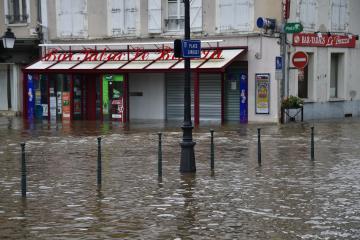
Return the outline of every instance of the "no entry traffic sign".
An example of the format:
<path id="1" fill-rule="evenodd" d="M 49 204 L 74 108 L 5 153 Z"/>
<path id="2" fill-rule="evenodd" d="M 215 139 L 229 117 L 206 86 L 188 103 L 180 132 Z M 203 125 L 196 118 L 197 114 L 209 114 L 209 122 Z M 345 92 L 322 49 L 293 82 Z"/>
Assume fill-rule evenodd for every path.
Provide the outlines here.
<path id="1" fill-rule="evenodd" d="M 308 56 L 305 52 L 299 51 L 294 53 L 292 58 L 292 62 L 295 67 L 299 69 L 302 69 L 306 67 L 308 63 Z"/>

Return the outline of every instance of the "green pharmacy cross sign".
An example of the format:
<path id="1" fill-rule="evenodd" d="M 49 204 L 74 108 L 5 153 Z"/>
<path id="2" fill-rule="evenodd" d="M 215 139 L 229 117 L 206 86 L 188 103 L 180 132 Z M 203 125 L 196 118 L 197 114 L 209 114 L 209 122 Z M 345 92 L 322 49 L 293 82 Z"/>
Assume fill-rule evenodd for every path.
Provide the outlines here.
<path id="1" fill-rule="evenodd" d="M 299 33 L 303 31 L 303 27 L 302 24 L 297 22 L 298 23 L 286 23 L 285 28 L 284 26 L 284 31 L 287 33 Z"/>

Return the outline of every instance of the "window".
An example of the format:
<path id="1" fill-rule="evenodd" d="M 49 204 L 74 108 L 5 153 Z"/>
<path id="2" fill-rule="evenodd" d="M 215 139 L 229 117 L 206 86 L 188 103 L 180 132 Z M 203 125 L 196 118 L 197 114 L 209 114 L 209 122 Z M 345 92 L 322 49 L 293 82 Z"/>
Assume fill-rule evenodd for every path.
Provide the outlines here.
<path id="1" fill-rule="evenodd" d="M 183 31 L 184 29 L 184 4 L 182 0 L 168 0 L 168 18 L 165 22 L 168 31 Z"/>
<path id="2" fill-rule="evenodd" d="M 138 14 L 137 1 L 135 0 L 127 1 L 129 0 L 109 0 L 110 12 L 109 16 L 110 16 L 109 22 L 110 30 L 110 35 L 115 37 L 125 35 L 135 35 L 137 31 L 136 22 L 139 18 Z"/>
<path id="3" fill-rule="evenodd" d="M 218 0 L 218 7 L 219 11 L 218 16 L 218 31 L 221 32 L 247 31 L 251 31 L 253 27 L 252 25 L 254 21 L 254 0 Z"/>
<path id="4" fill-rule="evenodd" d="M 57 13 L 57 24 L 58 36 L 67 38 L 80 37 L 80 38 L 87 37 L 88 32 L 87 31 L 87 4 L 86 0 L 58 0 L 56 5 Z"/>
<path id="5" fill-rule="evenodd" d="M 185 12 L 183 0 L 167 0 L 166 7 L 166 14 L 162 19 L 161 11 L 162 7 L 161 4 L 162 0 L 148 0 L 148 33 L 162 33 L 162 20 L 164 17 L 164 24 L 166 28 L 166 31 L 173 32 L 183 32 L 185 24 Z M 190 0 L 190 28 L 191 32 L 202 32 L 202 0 Z"/>
<path id="6" fill-rule="evenodd" d="M 313 99 L 314 97 L 313 85 L 314 81 L 314 57 L 313 53 L 307 53 L 308 57 L 308 65 L 303 69 L 299 69 L 298 72 L 298 97 L 308 99 L 306 98 Z"/>
<path id="7" fill-rule="evenodd" d="M 305 29 L 310 30 L 314 30 L 316 26 L 317 14 L 317 0 L 298 0 L 299 2 L 297 15 L 298 15 L 299 20 L 302 24 L 304 28 Z"/>
<path id="8" fill-rule="evenodd" d="M 331 53 L 330 78 L 330 98 L 339 98 L 343 97 L 342 91 L 343 93 L 344 79 L 344 54 L 342 53 Z"/>
<path id="9" fill-rule="evenodd" d="M 307 66 L 303 69 L 299 69 L 298 74 L 298 97 L 303 98 L 308 98 L 308 81 L 309 83 L 308 74 L 308 66 Z"/>
<path id="10" fill-rule="evenodd" d="M 6 15 L 6 20 L 8 24 L 27 23 L 29 18 L 28 10 L 27 7 L 28 1 L 26 0 L 6 0 L 5 3 Z"/>
<path id="11" fill-rule="evenodd" d="M 334 31 L 346 31 L 348 26 L 349 17 L 348 12 L 348 7 L 349 1 L 347 0 L 331 0 L 331 10 L 330 15 L 331 13 L 330 19 L 331 17 L 331 30 Z"/>

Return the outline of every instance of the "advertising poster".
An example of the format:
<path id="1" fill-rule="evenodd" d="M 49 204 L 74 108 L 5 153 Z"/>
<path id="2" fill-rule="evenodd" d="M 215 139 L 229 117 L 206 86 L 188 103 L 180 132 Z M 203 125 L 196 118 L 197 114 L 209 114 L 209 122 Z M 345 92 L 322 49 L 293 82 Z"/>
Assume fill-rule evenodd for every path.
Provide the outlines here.
<path id="1" fill-rule="evenodd" d="M 48 115 L 48 104 L 42 104 L 42 107 L 43 111 L 42 109 L 43 117 L 47 117 Z"/>
<path id="2" fill-rule="evenodd" d="M 74 114 L 77 115 L 81 115 L 81 99 L 77 98 L 75 99 L 74 100 Z"/>
<path id="3" fill-rule="evenodd" d="M 248 79 L 246 74 L 242 73 L 240 75 L 240 123 L 247 123 L 248 121 Z"/>
<path id="4" fill-rule="evenodd" d="M 35 115 L 36 119 L 42 119 L 43 115 L 43 108 L 41 104 L 41 92 L 39 86 L 38 87 L 35 91 Z"/>
<path id="5" fill-rule="evenodd" d="M 120 99 L 114 100 L 112 100 L 112 116 L 110 116 L 114 119 L 120 120 L 120 122 L 123 118 L 123 100 L 121 97 Z"/>
<path id="6" fill-rule="evenodd" d="M 56 97 L 54 92 L 54 88 L 50 88 L 49 90 L 50 96 L 49 101 L 50 115 L 50 119 L 52 120 L 56 120 Z"/>
<path id="7" fill-rule="evenodd" d="M 60 115 L 62 114 L 62 92 L 58 91 L 60 92 L 57 92 L 56 97 L 57 95 L 57 114 Z"/>
<path id="8" fill-rule="evenodd" d="M 32 75 L 30 74 L 28 74 L 27 78 L 28 82 L 27 86 L 28 104 L 28 119 L 33 119 L 35 112 L 35 97 L 34 84 L 34 80 Z"/>
<path id="9" fill-rule="evenodd" d="M 70 120 L 70 93 L 68 92 L 63 92 L 62 97 L 62 114 L 63 112 L 62 119 L 65 120 Z"/>
<path id="10" fill-rule="evenodd" d="M 256 114 L 269 114 L 270 112 L 270 74 L 255 74 L 255 100 Z"/>

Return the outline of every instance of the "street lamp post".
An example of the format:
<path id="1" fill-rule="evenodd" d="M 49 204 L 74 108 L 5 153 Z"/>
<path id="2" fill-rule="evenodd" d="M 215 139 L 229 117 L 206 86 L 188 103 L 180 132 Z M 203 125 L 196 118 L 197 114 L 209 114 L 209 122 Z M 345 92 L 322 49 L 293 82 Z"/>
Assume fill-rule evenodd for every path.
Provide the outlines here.
<path id="1" fill-rule="evenodd" d="M 14 47 L 15 39 L 16 39 L 14 34 L 9 27 L 2 38 L 3 46 L 4 48 L 11 49 Z M 10 68 L 10 64 L 7 64 L 7 91 L 8 105 L 8 109 L 10 109 L 12 108 L 11 99 L 11 84 L 10 73 L 11 69 Z"/>
<path id="2" fill-rule="evenodd" d="M 196 172 L 196 168 L 195 159 L 194 149 L 195 143 L 192 138 L 192 130 L 193 128 L 191 118 L 191 96 L 190 87 L 191 77 L 190 58 L 185 58 L 184 61 L 185 76 L 184 93 L 184 119 L 182 128 L 183 132 L 183 138 L 181 144 L 180 142 L 181 148 L 181 153 L 180 172 L 184 173 L 191 172 Z M 189 41 L 190 37 L 190 0 L 184 0 L 185 12 L 185 27 L 184 25 L 185 34 L 184 39 Z"/>
<path id="3" fill-rule="evenodd" d="M 2 39 L 3 43 L 3 47 L 6 48 L 11 48 L 11 50 L 14 46 L 15 40 L 16 39 L 14 34 L 11 30 L 9 27 L 3 36 Z"/>

